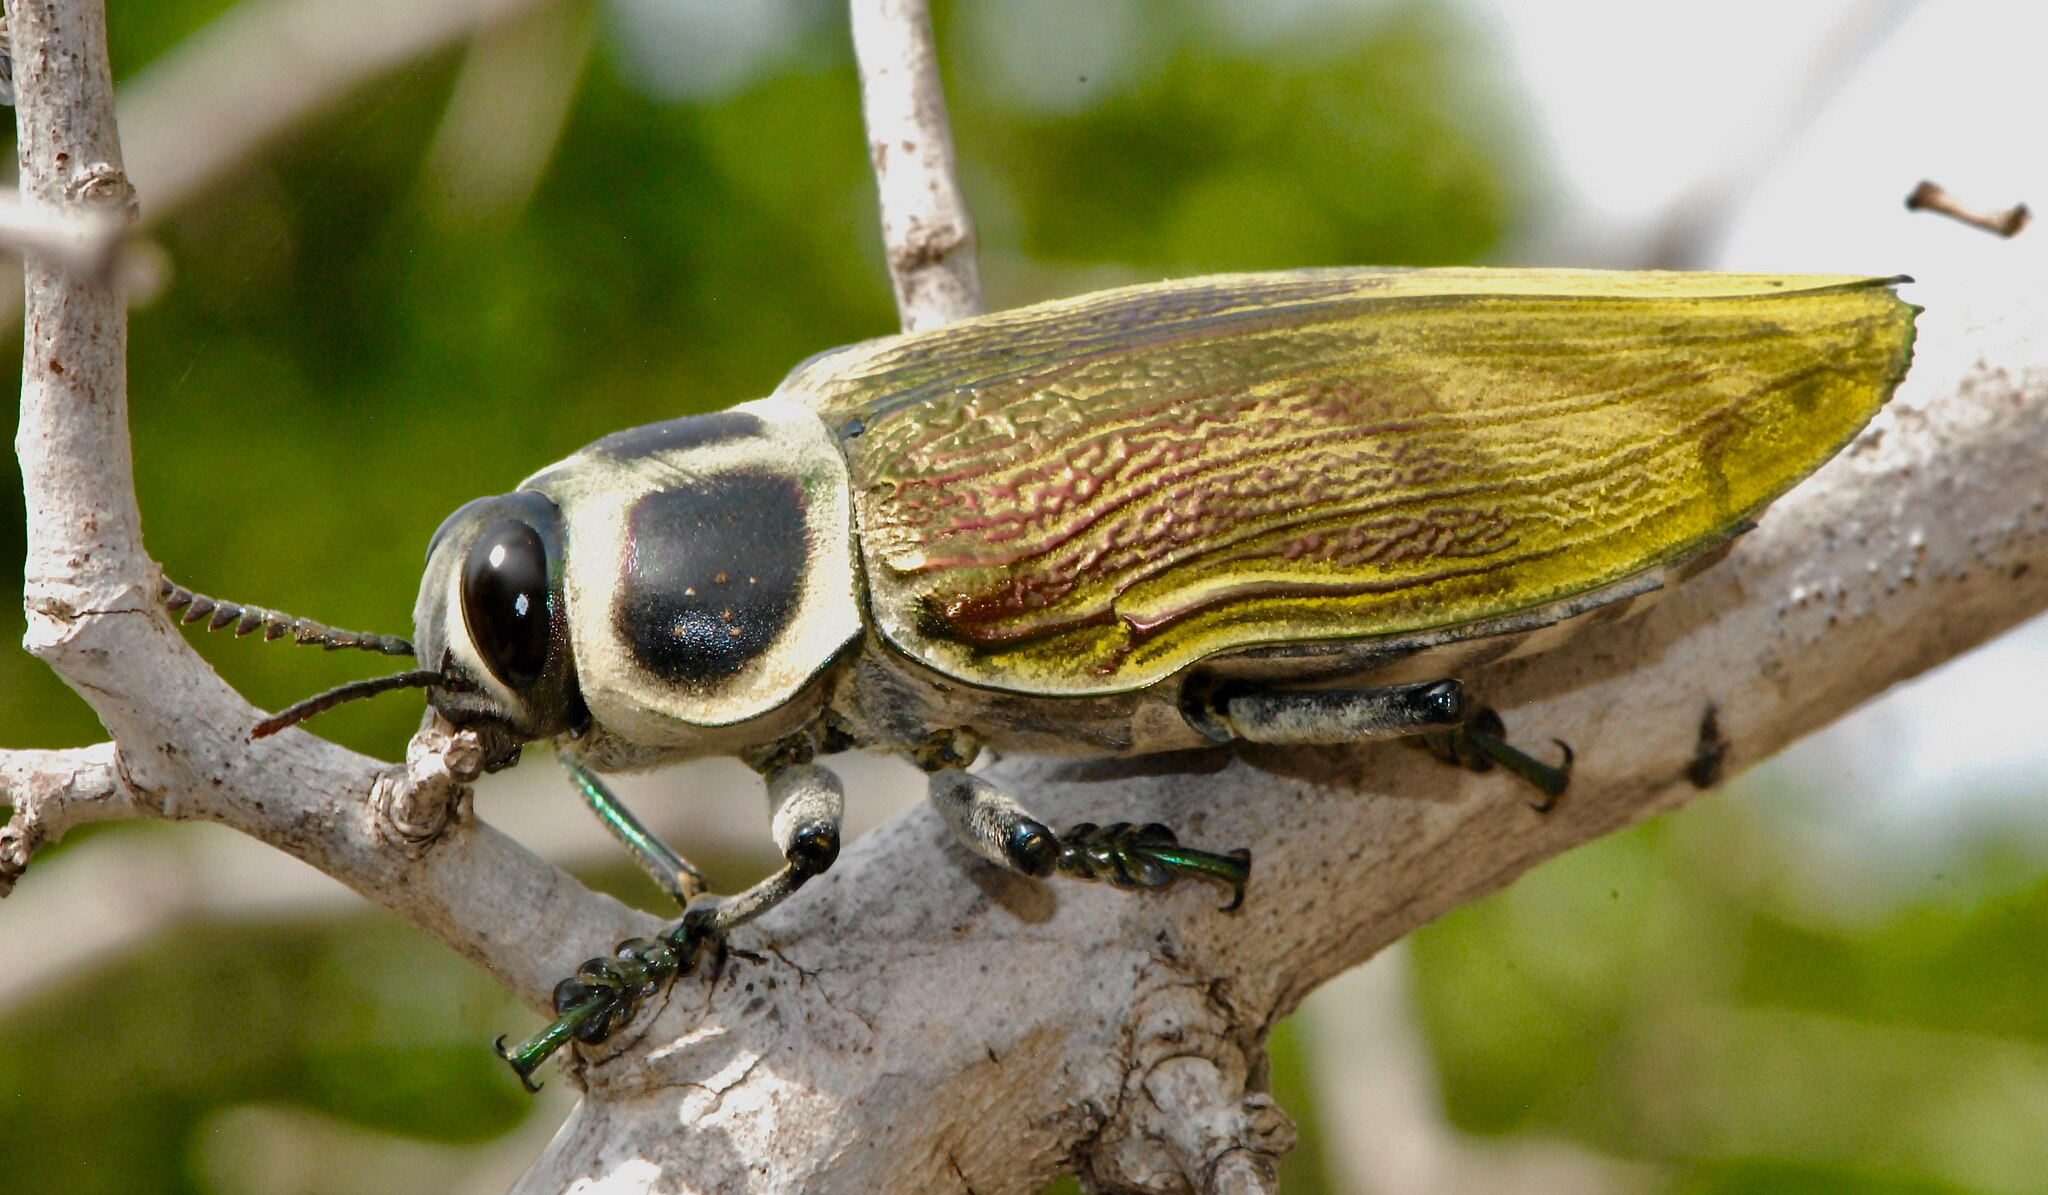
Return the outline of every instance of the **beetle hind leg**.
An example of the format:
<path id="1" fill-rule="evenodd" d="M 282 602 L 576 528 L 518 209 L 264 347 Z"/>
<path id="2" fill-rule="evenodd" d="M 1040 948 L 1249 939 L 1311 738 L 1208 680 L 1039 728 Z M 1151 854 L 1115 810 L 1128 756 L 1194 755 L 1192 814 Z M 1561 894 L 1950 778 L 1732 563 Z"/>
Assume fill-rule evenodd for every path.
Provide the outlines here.
<path id="1" fill-rule="evenodd" d="M 1130 890 L 1164 888 L 1185 877 L 1206 878 L 1229 886 L 1233 897 L 1225 909 L 1234 909 L 1242 903 L 1251 860 L 1248 851 L 1221 854 L 1183 846 L 1169 827 L 1156 823 L 1078 824 L 1059 835 L 1028 813 L 1012 796 L 987 781 L 954 767 L 932 772 L 928 796 L 958 840 L 976 854 L 1007 869 L 1035 877 L 1059 874 Z"/>
<path id="2" fill-rule="evenodd" d="M 1333 745 L 1452 729 L 1466 718 L 1466 705 L 1460 681 L 1441 680 L 1414 684 L 1352 689 L 1224 689 L 1203 695 L 1189 706 L 1187 716 L 1197 729 L 1222 743 L 1235 739 L 1256 743 L 1295 745 Z"/>
<path id="3" fill-rule="evenodd" d="M 1409 742 L 1442 761 L 1480 774 L 1498 766 L 1530 784 L 1540 797 L 1531 804 L 1542 813 L 1552 809 L 1569 784 L 1574 758 L 1572 748 L 1561 740 L 1553 740 L 1563 756 L 1559 764 L 1544 763 L 1506 742 L 1504 723 L 1495 709 L 1481 706 L 1457 726 L 1417 735 Z"/>
<path id="4" fill-rule="evenodd" d="M 1291 745 L 1330 745 L 1398 737 L 1448 763 L 1479 773 L 1498 766 L 1529 784 L 1540 796 L 1535 807 L 1547 812 L 1568 786 L 1573 758 L 1569 746 L 1559 742 L 1563 762 L 1552 766 L 1508 744 L 1502 719 L 1494 709 L 1469 703 L 1458 680 L 1446 680 L 1371 688 L 1295 690 L 1226 687 L 1192 692 L 1183 712 L 1191 724 L 1214 740 Z"/>

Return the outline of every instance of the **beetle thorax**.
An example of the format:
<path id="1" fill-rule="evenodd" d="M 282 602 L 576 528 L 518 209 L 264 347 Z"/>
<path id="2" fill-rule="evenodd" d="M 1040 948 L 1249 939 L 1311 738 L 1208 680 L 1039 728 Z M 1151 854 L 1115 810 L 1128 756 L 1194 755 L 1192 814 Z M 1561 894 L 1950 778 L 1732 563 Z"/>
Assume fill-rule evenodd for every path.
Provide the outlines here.
<path id="1" fill-rule="evenodd" d="M 812 712 L 802 707 L 814 681 L 860 632 L 845 466 L 824 425 L 808 409 L 769 399 L 712 415 L 682 418 L 610 435 L 532 478 L 523 487 L 549 496 L 562 509 L 567 543 L 565 579 L 569 629 L 584 698 L 596 723 L 617 737 L 650 748 L 674 748 L 737 737 L 774 736 Z"/>

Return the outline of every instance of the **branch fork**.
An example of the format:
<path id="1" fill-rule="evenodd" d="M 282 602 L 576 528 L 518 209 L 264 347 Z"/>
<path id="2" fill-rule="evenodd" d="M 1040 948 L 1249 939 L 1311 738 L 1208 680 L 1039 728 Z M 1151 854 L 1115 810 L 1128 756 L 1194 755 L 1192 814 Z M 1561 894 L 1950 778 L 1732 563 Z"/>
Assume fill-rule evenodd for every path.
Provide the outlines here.
<path id="1" fill-rule="evenodd" d="M 469 787 L 482 773 L 483 749 L 474 731 L 456 729 L 431 710 L 421 728 L 408 742 L 405 766 L 380 772 L 373 785 L 369 802 L 379 831 L 392 845 L 416 854 L 446 834 L 452 824 L 466 817 L 473 794 Z"/>

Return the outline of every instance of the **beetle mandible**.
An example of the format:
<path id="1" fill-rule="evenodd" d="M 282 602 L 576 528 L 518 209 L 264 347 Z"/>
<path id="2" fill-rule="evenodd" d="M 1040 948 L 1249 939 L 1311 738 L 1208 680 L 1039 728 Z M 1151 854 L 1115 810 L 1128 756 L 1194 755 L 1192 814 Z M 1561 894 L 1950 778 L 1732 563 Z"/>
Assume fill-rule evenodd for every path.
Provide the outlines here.
<path id="1" fill-rule="evenodd" d="M 417 686 L 451 723 L 476 732 L 491 770 L 514 763 L 523 744 L 552 739 L 583 798 L 686 911 L 674 929 L 592 960 L 555 990 L 556 1024 L 506 1055 L 523 1080 L 569 1037 L 601 1042 L 652 992 L 837 858 L 843 792 L 820 758 L 850 748 L 896 753 L 928 772 L 930 799 L 965 847 L 1001 868 L 1149 889 L 1206 876 L 1243 898 L 1249 856 L 1187 847 L 1164 825 L 1050 826 L 968 768 L 979 750 L 1126 755 L 1224 743 L 1332 744 L 1405 736 L 1459 767 L 1508 769 L 1551 801 L 1566 787 L 1571 755 L 1549 765 L 1508 745 L 1498 716 L 1466 698 L 1457 676 L 1467 667 L 1544 648 L 1713 561 L 1764 507 L 1849 442 L 1892 393 L 1910 358 L 1914 313 L 1883 277 L 1574 271 L 1336 269 L 1224 276 L 1112 290 L 837 349 L 804 362 L 766 399 L 607 435 L 500 495 L 465 504 L 434 533 L 414 618 L 419 670 L 322 694 L 258 725 L 267 734 L 354 695 Z M 782 869 L 736 897 L 708 898 L 693 867 L 640 826 L 597 775 L 712 754 L 737 755 L 764 776 Z M 166 583 L 166 598 L 188 620 L 406 655 L 414 646 L 205 599 Z"/>

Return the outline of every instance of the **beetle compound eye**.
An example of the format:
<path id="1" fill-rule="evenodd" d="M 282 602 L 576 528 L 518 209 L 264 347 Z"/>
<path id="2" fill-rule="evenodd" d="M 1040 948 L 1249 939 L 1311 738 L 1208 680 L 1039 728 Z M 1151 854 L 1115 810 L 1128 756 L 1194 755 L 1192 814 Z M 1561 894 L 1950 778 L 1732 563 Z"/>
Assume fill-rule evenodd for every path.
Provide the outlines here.
<path id="1" fill-rule="evenodd" d="M 550 632 L 548 564 L 545 548 L 534 529 L 521 521 L 509 520 L 491 526 L 473 543 L 464 566 L 461 591 L 464 622 L 483 661 L 493 674 L 516 691 L 529 688 L 541 678 L 547 660 Z"/>

